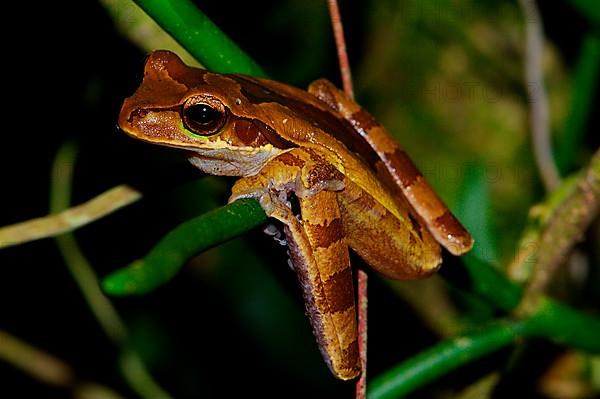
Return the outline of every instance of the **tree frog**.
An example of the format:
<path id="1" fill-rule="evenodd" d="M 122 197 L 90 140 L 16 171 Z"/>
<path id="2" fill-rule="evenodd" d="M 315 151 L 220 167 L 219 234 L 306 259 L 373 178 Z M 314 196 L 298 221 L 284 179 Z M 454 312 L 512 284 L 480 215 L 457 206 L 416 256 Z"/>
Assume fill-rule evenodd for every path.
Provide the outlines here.
<path id="1" fill-rule="evenodd" d="M 391 279 L 416 279 L 430 275 L 441 266 L 441 245 L 456 256 L 471 250 L 473 240 L 432 189 L 407 155 L 371 115 L 327 80 L 317 80 L 305 91 L 279 82 L 236 74 L 220 74 L 186 66 L 173 52 L 155 51 L 147 59 L 142 83 L 134 94 L 125 100 L 119 116 L 119 127 L 130 136 L 152 143 L 182 149 L 195 167 L 209 174 L 241 177 L 233 186 L 229 202 L 242 198 L 256 198 L 268 216 L 281 222 L 293 269 L 298 277 L 312 328 L 325 362 L 336 377 L 345 380 L 357 377 L 360 373 L 354 288 L 349 256 L 349 247 L 377 271 Z"/>

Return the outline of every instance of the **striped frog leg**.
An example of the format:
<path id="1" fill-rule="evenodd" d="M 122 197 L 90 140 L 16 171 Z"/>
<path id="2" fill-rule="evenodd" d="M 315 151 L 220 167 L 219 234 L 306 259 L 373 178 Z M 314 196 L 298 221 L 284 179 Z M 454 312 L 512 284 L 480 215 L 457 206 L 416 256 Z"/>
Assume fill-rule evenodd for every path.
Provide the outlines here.
<path id="1" fill-rule="evenodd" d="M 401 194 L 425 223 L 428 229 L 435 239 L 451 253 L 455 255 L 460 255 L 466 253 L 472 248 L 473 240 L 471 236 L 450 211 L 421 174 L 406 152 L 402 150 L 386 129 L 377 122 L 373 116 L 327 80 L 321 79 L 310 84 L 308 91 L 322 101 L 352 125 L 357 132 L 363 137 L 377 154 L 379 158 L 374 162 L 382 163 Z M 383 170 L 377 165 L 371 165 L 376 170 Z"/>
<path id="2" fill-rule="evenodd" d="M 256 175 L 240 179 L 233 186 L 230 201 L 246 197 L 257 198 L 267 214 L 283 223 L 292 265 L 297 275 L 302 289 L 307 312 L 321 352 L 326 363 L 337 378 L 345 380 L 357 377 L 360 372 L 357 325 L 352 273 L 349 258 L 348 246 L 344 234 L 340 210 L 337 201 L 337 191 L 343 189 L 344 176 L 334 167 L 320 159 L 313 151 L 297 148 L 278 156 L 271 161 Z M 297 218 L 288 199 L 292 191 L 298 200 L 301 219 Z"/>
<path id="3" fill-rule="evenodd" d="M 391 279 L 406 280 L 422 278 L 432 274 L 439 269 L 442 261 L 440 246 L 424 226 L 418 223 L 409 213 L 408 208 L 398 208 L 399 215 L 393 213 L 384 206 L 375 198 L 352 181 L 346 179 L 344 190 L 338 193 L 338 201 L 341 210 L 345 233 L 349 246 L 374 269 Z"/>

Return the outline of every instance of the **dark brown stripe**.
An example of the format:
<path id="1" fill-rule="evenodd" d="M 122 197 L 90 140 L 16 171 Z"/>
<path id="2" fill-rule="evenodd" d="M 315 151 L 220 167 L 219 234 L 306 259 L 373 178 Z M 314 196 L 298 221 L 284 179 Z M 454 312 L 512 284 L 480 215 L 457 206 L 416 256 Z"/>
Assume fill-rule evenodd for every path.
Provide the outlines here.
<path id="1" fill-rule="evenodd" d="M 335 374 L 331 358 L 328 352 L 328 337 L 325 336 L 325 328 L 320 304 L 317 304 L 317 298 L 323 298 L 325 294 L 323 285 L 319 281 L 317 286 L 314 285 L 309 277 L 307 259 L 296 241 L 291 229 L 285 224 L 283 228 L 287 240 L 291 260 L 303 294 L 307 315 L 312 326 L 313 332 L 324 360 L 331 371 Z"/>
<path id="2" fill-rule="evenodd" d="M 414 182 L 421 174 L 406 152 L 399 149 L 396 149 L 393 154 L 385 153 L 384 155 L 386 162 L 394 175 L 399 179 L 403 187 L 408 187 L 414 183 Z"/>
<path id="3" fill-rule="evenodd" d="M 440 231 L 444 233 L 444 238 L 450 240 L 448 241 L 456 242 L 460 245 L 464 242 L 466 243 L 470 241 L 471 237 L 460 223 L 447 209 L 444 213 L 433 221 L 433 225 Z"/>
<path id="4" fill-rule="evenodd" d="M 276 132 L 269 126 L 263 122 L 257 119 L 253 119 L 253 123 L 260 131 L 263 137 L 275 147 L 281 149 L 286 149 L 296 147 L 294 143 L 289 141 L 285 139 L 280 135 Z"/>
<path id="5" fill-rule="evenodd" d="M 360 371 L 360 367 L 358 345 L 358 340 L 354 340 L 348 347 L 343 349 L 342 352 L 343 366 L 349 369 L 353 370 Z"/>
<path id="6" fill-rule="evenodd" d="M 308 154 L 309 155 L 311 160 L 316 163 L 323 163 L 324 161 L 324 159 L 320 156 L 318 152 L 311 148 L 304 148 L 304 152 Z"/>
<path id="7" fill-rule="evenodd" d="M 421 240 L 422 240 L 421 224 L 419 222 L 416 218 L 416 217 L 412 215 L 413 214 L 409 212 L 408 215 L 410 221 L 414 231 L 415 231 Z"/>
<path id="8" fill-rule="evenodd" d="M 369 130 L 373 128 L 381 126 L 373 116 L 363 109 L 362 109 L 354 113 L 351 117 L 352 124 L 356 127 L 363 130 L 367 135 Z"/>
<path id="9" fill-rule="evenodd" d="M 310 224 L 306 227 L 310 232 L 311 238 L 311 242 L 315 249 L 318 248 L 327 248 L 344 237 L 343 226 L 341 218 L 335 218 L 327 225 L 314 225 Z"/>
<path id="10" fill-rule="evenodd" d="M 330 312 L 333 313 L 342 312 L 347 310 L 354 306 L 354 293 L 352 277 L 352 270 L 350 266 L 348 266 L 330 276 L 324 283 L 324 287 Z"/>
<path id="11" fill-rule="evenodd" d="M 303 160 L 296 156 L 288 152 L 282 154 L 277 157 L 277 160 L 288 166 L 293 166 L 302 167 L 306 164 Z"/>
<path id="12" fill-rule="evenodd" d="M 280 94 L 268 89 L 258 81 L 251 77 L 243 75 L 227 75 L 241 85 L 241 93 L 251 102 L 255 104 L 268 103 L 272 102 L 280 104 L 290 109 L 301 119 L 312 121 L 315 126 L 334 137 L 348 148 L 352 152 L 359 155 L 367 164 L 373 168 L 374 163 L 380 158 L 370 145 L 350 123 L 333 113 L 320 109 L 297 98 Z"/>
<path id="13" fill-rule="evenodd" d="M 344 175 L 332 165 L 328 163 L 321 162 L 316 164 L 311 168 L 307 177 L 307 180 L 310 185 L 313 186 L 319 183 L 334 180 L 343 181 Z"/>

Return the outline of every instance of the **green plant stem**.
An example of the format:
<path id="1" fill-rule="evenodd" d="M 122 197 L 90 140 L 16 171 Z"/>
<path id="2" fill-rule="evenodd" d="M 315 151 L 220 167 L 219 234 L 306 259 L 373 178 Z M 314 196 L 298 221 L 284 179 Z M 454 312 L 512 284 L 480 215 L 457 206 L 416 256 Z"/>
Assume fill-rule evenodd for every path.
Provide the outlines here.
<path id="1" fill-rule="evenodd" d="M 142 260 L 138 260 L 127 267 L 116 271 L 105 278 L 102 285 L 104 290 L 111 295 L 121 295 L 144 294 L 169 281 L 185 264 L 192 256 L 244 233 L 263 224 L 268 219 L 257 201 L 252 199 L 242 199 L 197 217 L 178 226 L 161 239 Z M 516 307 L 520 300 L 521 290 L 519 286 L 510 282 L 498 270 L 475 258 L 469 258 L 466 268 L 471 280 L 472 288 L 475 292 L 502 310 L 510 311 Z"/>
<path id="2" fill-rule="evenodd" d="M 136 352 L 126 348 L 122 348 L 118 361 L 121 373 L 133 390 L 145 399 L 168 399 L 172 397 L 162 389 L 152 377 L 142 359 Z"/>
<path id="3" fill-rule="evenodd" d="M 557 270 L 567 259 L 576 243 L 580 241 L 591 222 L 596 218 L 600 210 L 600 149 L 592 157 L 588 166 L 581 172 L 564 180 L 543 204 L 536 206 L 536 217 L 531 219 L 528 227 L 520 241 L 520 248 L 530 247 L 535 249 L 535 259 L 518 255 L 515 260 L 508 268 L 510 275 L 518 281 L 527 284 L 523 298 L 519 307 L 519 312 L 529 313 L 530 302 L 535 302 L 535 297 L 543 292 L 555 275 Z"/>
<path id="4" fill-rule="evenodd" d="M 189 0 L 134 0 L 138 5 L 164 29 L 194 56 L 200 62 L 210 70 L 223 73 L 243 73 L 255 76 L 267 76 L 262 68 L 249 57 L 203 13 Z"/>
<path id="5" fill-rule="evenodd" d="M 596 354 L 600 353 L 600 319 L 582 313 L 551 299 L 544 297 L 539 297 L 533 313 L 526 319 L 530 322 L 533 329 L 532 334 L 558 343 L 571 346 L 577 349 Z"/>
<path id="6" fill-rule="evenodd" d="M 242 199 L 190 220 L 180 225 L 165 236 L 157 243 L 143 260 L 137 261 L 126 268 L 119 270 L 105 278 L 102 286 L 108 294 L 117 295 L 145 294 L 169 280 L 192 256 L 209 248 L 229 240 L 265 222 L 267 218 L 257 201 L 249 199 Z"/>
<path id="7" fill-rule="evenodd" d="M 520 339 L 534 336 L 548 339 L 594 353 L 600 353 L 600 320 L 589 317 L 551 300 L 543 299 L 538 302 L 536 310 L 526 319 L 515 321 L 502 320 L 486 325 L 467 335 L 444 341 L 404 361 L 371 381 L 368 399 L 387 399 L 402 397 L 446 373 L 509 345 Z"/>
<path id="8" fill-rule="evenodd" d="M 505 321 L 499 321 L 483 328 L 479 331 L 468 336 L 447 340 L 429 348 L 401 363 L 369 382 L 370 389 L 367 398 L 372 399 L 398 398 L 409 393 L 451 370 L 473 361 L 493 351 L 501 348 L 513 342 L 517 336 L 517 331 L 526 331 L 528 326 L 526 321 L 513 322 Z"/>
<path id="9" fill-rule="evenodd" d="M 127 333 L 125 325 L 115 309 L 100 289 L 98 279 L 93 269 L 83 254 L 72 234 L 68 233 L 56 237 L 56 242 L 67 267 L 81 291 L 93 314 L 108 337 L 121 348 L 125 347 Z M 72 143 L 68 142 L 59 149 L 54 162 L 50 192 L 50 213 L 58 213 L 68 209 L 71 199 L 71 190 L 74 167 L 77 154 L 77 147 Z M 123 374 L 130 386 L 143 398 L 160 399 L 171 398 L 152 378 L 142 361 L 136 353 L 128 353 L 128 359 L 135 358 L 136 372 Z"/>

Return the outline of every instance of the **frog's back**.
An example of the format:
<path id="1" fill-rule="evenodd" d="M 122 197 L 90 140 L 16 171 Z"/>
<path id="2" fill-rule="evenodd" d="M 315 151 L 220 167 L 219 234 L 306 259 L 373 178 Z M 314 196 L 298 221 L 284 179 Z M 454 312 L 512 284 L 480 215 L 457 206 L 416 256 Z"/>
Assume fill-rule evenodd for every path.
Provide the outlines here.
<path id="1" fill-rule="evenodd" d="M 271 103 L 278 104 L 294 113 L 298 120 L 310 121 L 314 129 L 312 133 L 318 135 L 318 140 L 308 135 L 304 138 L 293 135 L 293 140 L 302 145 L 320 142 L 336 151 L 338 156 L 357 157 L 376 175 L 377 171 L 373 166 L 380 158 L 370 145 L 353 127 L 347 120 L 325 103 L 311 93 L 289 85 L 274 81 L 236 74 L 230 76 L 240 84 L 242 94 L 251 102 L 255 104 L 262 104 Z M 333 138 L 334 142 L 325 136 Z"/>

